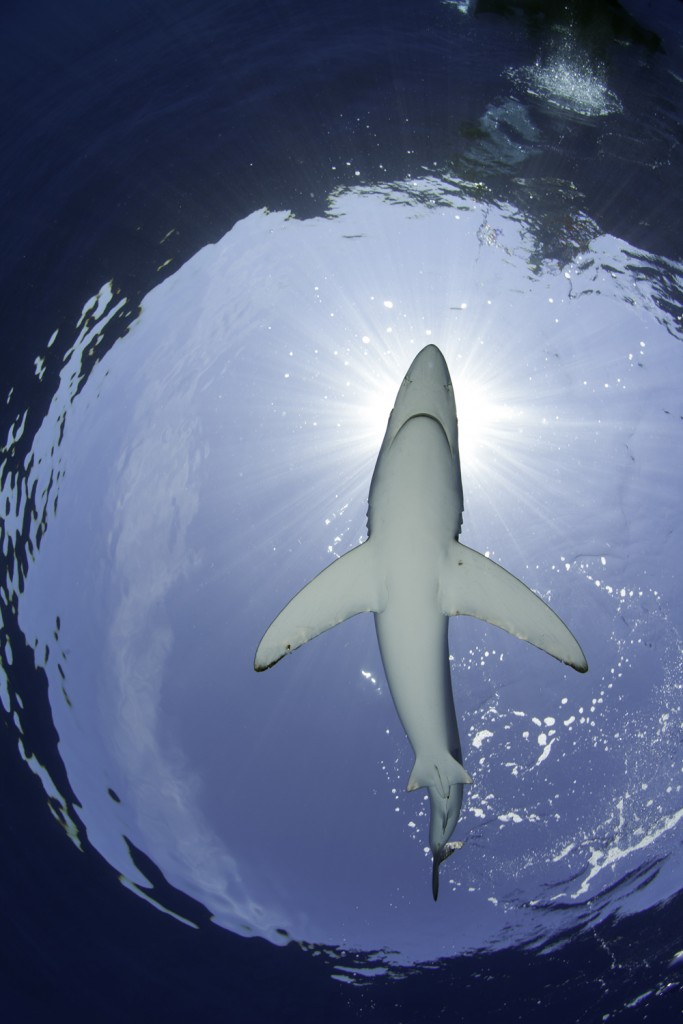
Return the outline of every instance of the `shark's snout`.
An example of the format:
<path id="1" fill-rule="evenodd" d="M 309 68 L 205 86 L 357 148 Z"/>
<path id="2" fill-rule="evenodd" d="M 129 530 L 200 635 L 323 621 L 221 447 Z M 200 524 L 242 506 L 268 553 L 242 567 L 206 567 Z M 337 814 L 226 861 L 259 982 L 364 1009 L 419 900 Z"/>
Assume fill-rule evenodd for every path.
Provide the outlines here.
<path id="1" fill-rule="evenodd" d="M 451 380 L 447 364 L 443 355 L 437 346 L 430 344 L 423 348 L 414 359 L 406 375 L 406 379 L 414 384 L 428 385 L 437 387 L 450 386 Z"/>

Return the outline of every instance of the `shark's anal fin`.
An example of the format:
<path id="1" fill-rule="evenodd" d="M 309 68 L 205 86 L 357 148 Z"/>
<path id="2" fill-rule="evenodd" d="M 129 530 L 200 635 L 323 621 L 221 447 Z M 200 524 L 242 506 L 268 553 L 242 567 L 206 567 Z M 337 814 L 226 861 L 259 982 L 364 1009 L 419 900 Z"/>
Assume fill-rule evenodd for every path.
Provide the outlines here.
<path id="1" fill-rule="evenodd" d="M 295 595 L 275 619 L 262 638 L 255 655 L 254 667 L 258 672 L 269 668 L 284 656 L 314 637 L 353 616 L 364 611 L 379 612 L 386 602 L 385 584 L 377 571 L 372 540 L 368 541 L 345 554 L 326 568 Z"/>
<path id="2" fill-rule="evenodd" d="M 557 614 L 523 583 L 496 563 L 457 541 L 453 541 L 442 571 L 440 581 L 440 596 L 443 613 L 449 615 L 469 615 L 498 626 L 515 636 L 530 643 L 580 672 L 587 672 L 588 666 L 583 651 L 573 635 Z"/>

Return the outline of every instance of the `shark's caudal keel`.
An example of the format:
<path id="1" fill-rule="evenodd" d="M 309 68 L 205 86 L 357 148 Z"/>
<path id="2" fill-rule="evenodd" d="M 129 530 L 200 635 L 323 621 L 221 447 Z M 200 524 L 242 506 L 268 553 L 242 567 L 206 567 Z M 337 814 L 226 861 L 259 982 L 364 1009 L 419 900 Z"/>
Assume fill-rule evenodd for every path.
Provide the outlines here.
<path id="1" fill-rule="evenodd" d="M 381 657 L 394 703 L 416 757 L 407 789 L 428 788 L 430 803 L 430 846 L 433 857 L 432 892 L 437 898 L 439 865 L 463 843 L 449 841 L 459 817 L 465 786 L 472 781 L 463 766 L 451 683 L 448 644 L 448 616 L 466 614 L 488 621 L 531 643 L 581 672 L 588 670 L 586 660 L 575 638 L 554 612 L 526 586 L 494 562 L 459 543 L 463 506 L 455 405 L 448 368 L 439 349 L 430 344 L 418 354 L 400 388 L 373 474 L 368 503 L 368 540 L 333 563 L 298 593 L 271 624 L 256 651 L 255 668 L 262 671 L 308 640 L 359 612 L 374 611 Z"/>

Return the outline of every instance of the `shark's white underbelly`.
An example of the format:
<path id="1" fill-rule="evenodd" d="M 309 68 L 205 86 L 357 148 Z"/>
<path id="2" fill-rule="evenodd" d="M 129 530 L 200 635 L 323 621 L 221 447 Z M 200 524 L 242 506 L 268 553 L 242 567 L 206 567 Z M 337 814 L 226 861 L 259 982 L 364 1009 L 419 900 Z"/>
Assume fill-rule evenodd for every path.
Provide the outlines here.
<path id="1" fill-rule="evenodd" d="M 452 544 L 461 509 L 451 467 L 452 454 L 442 427 L 432 417 L 421 416 L 411 419 L 396 436 L 373 483 L 369 519 L 372 541 L 377 545 L 380 563 L 386 566 L 386 606 L 375 618 L 380 651 L 394 703 L 417 758 L 449 752 L 460 761 L 458 734 L 451 685 L 448 646 L 448 620 L 441 608 L 439 589 L 440 572 Z"/>
<path id="2" fill-rule="evenodd" d="M 374 617 L 383 665 L 393 700 L 402 723 L 417 758 L 434 756 L 446 752 L 461 760 L 457 726 L 451 684 L 447 637 L 448 620 L 434 608 L 432 615 L 426 615 L 423 607 L 419 615 L 413 616 L 405 602 L 392 602 L 391 597 L 387 609 Z"/>

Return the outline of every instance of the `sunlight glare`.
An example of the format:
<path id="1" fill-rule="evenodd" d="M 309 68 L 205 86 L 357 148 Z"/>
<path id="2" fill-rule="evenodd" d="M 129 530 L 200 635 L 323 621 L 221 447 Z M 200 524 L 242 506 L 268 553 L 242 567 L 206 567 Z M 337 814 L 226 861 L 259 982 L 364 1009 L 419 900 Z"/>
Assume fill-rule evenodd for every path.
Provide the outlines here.
<path id="1" fill-rule="evenodd" d="M 522 410 L 505 400 L 497 382 L 475 371 L 472 366 L 465 366 L 453 382 L 458 420 L 459 444 L 462 471 L 466 480 L 481 483 L 481 479 L 486 473 L 493 448 L 500 457 L 501 451 L 509 446 L 517 425 L 522 417 Z"/>

